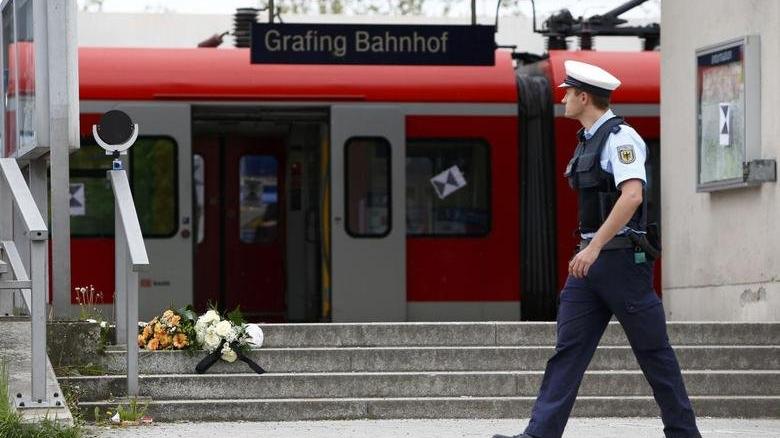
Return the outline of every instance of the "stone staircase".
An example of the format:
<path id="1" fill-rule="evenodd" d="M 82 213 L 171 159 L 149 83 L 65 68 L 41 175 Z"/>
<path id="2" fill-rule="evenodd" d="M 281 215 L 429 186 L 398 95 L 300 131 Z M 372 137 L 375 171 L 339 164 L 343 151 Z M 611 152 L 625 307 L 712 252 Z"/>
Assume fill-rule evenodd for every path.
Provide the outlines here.
<path id="1" fill-rule="evenodd" d="M 195 365 L 204 355 L 189 356 L 181 352 L 141 352 L 139 358 L 141 395 L 150 397 L 149 414 L 159 421 L 196 420 L 249 420 L 262 421 L 429 418 L 527 418 L 536 396 L 547 359 L 554 353 L 555 323 L 470 323 L 264 324 L 265 345 L 250 356 L 269 373 L 257 376 L 243 363 L 219 362 L 203 375 L 194 374 Z M 727 417 L 780 417 L 780 323 L 679 323 L 668 323 L 669 335 L 682 367 L 687 388 L 698 416 Z M 582 383 L 572 416 L 589 417 L 616 416 L 658 416 L 657 406 L 619 325 L 611 322 Z M 110 375 L 60 378 L 60 382 L 80 386 L 82 410 L 90 414 L 96 405 L 104 409 L 116 406 L 111 398 L 125 396 L 124 351 L 108 351 L 101 362 Z"/>

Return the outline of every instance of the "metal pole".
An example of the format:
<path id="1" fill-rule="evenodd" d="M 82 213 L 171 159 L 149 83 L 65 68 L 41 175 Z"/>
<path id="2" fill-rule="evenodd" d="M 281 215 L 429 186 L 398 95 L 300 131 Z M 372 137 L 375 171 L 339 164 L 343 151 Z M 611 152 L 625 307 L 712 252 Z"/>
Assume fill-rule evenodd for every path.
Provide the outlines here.
<path id="1" fill-rule="evenodd" d="M 30 161 L 28 169 L 29 173 L 30 186 L 30 191 L 43 220 L 48 229 L 47 221 L 49 208 L 48 203 L 49 201 L 47 175 L 48 165 L 45 158 L 41 157 Z M 48 251 L 44 251 L 44 266 L 45 302 L 48 306 L 49 300 L 49 283 L 48 260 L 49 256 Z M 35 236 L 30 236 L 31 239 L 35 239 Z M 48 240 L 48 232 L 46 237 Z"/>
<path id="2" fill-rule="evenodd" d="M 476 26 L 477 22 L 476 5 L 476 0 L 471 0 L 471 24 Z"/>
<path id="3" fill-rule="evenodd" d="M 138 271 L 149 269 L 149 264 L 143 238 L 127 176 L 124 170 L 112 170 L 108 172 L 111 179 L 115 202 L 115 231 L 117 275 L 117 281 L 123 281 L 117 288 L 122 291 L 121 297 L 117 297 L 116 303 L 124 302 L 124 328 L 117 327 L 117 332 L 123 331 L 126 345 L 127 373 L 127 397 L 134 397 L 138 395 L 138 347 L 137 343 L 138 329 Z"/>
<path id="4" fill-rule="evenodd" d="M 274 23 L 275 17 L 275 11 L 274 0 L 269 0 L 268 4 L 269 14 L 269 23 Z"/>
<path id="5" fill-rule="evenodd" d="M 52 261 L 52 304 L 57 318 L 66 318 L 72 313 L 71 292 L 70 216 L 69 211 L 70 194 L 69 185 L 69 147 L 78 145 L 78 140 L 70 131 L 77 130 L 78 116 L 71 113 L 78 102 L 77 64 L 75 50 L 77 44 L 75 36 L 75 18 L 77 7 L 74 1 L 44 2 L 47 8 L 46 21 L 49 31 L 47 32 L 48 56 L 49 117 L 45 120 L 48 124 L 51 170 L 51 217 L 50 221 Z"/>
<path id="6" fill-rule="evenodd" d="M 0 241 L 9 241 L 13 240 L 13 206 L 12 195 L 4 177 L 0 174 Z M 9 293 L 0 293 L 0 315 L 11 315 L 13 311 L 15 300 L 13 295 Z M 8 272 L 5 278 L 11 278 L 12 274 Z"/>
<path id="7" fill-rule="evenodd" d="M 115 307 L 116 329 L 116 340 L 117 344 L 128 344 L 135 339 L 128 339 L 127 335 L 129 323 L 127 317 L 127 280 L 128 250 L 118 201 L 115 196 L 115 236 L 114 240 L 115 246 L 115 294 L 114 299 Z"/>
<path id="8" fill-rule="evenodd" d="M 46 392 L 46 375 L 47 363 L 46 340 L 46 304 L 47 298 L 46 270 L 45 259 L 47 251 L 47 241 L 45 237 L 43 240 L 31 240 L 31 274 L 32 286 L 31 307 L 32 337 L 31 342 L 32 380 L 31 385 L 32 401 L 39 403 L 47 401 Z"/>
<path id="9" fill-rule="evenodd" d="M 126 318 L 127 324 L 127 331 L 126 335 L 127 339 L 127 389 L 128 397 L 136 397 L 139 393 L 138 358 L 139 350 L 137 341 L 138 331 L 138 273 L 133 269 L 127 269 L 127 275 L 126 294 L 127 300 L 126 304 L 127 314 Z"/>

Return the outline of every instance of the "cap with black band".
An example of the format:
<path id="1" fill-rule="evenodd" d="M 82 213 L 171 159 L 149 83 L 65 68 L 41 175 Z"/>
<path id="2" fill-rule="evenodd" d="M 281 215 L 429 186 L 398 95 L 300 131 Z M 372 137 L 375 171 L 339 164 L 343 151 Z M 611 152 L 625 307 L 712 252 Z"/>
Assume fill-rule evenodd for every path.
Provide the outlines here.
<path id="1" fill-rule="evenodd" d="M 605 70 L 597 66 L 578 61 L 568 60 L 563 63 L 566 71 L 566 77 L 563 83 L 557 87 L 562 88 L 573 87 L 598 96 L 609 97 L 614 90 L 621 85 L 621 81 Z"/>

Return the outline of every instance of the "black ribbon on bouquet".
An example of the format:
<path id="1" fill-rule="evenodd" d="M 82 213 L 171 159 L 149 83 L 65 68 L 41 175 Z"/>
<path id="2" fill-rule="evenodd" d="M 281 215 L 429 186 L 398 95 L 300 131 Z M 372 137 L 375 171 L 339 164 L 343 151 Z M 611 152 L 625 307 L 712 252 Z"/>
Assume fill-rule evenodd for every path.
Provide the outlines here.
<path id="1" fill-rule="evenodd" d="M 222 353 L 221 351 L 226 341 L 223 340 L 220 344 L 219 347 L 205 357 L 197 364 L 195 369 L 198 374 L 203 374 L 221 358 Z M 266 371 L 251 359 L 241 352 L 236 343 L 231 344 L 232 349 L 237 355 L 237 359 L 245 363 L 254 371 L 258 374 L 264 374 Z"/>

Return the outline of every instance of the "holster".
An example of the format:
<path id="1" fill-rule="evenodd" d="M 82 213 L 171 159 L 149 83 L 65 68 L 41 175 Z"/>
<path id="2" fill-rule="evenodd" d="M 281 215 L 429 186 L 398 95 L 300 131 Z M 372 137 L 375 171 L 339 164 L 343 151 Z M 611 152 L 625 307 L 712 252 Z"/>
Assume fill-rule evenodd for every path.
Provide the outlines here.
<path id="1" fill-rule="evenodd" d="M 643 250 L 647 255 L 649 259 L 655 260 L 661 257 L 661 249 L 656 247 L 648 241 L 647 235 L 642 233 L 638 233 L 632 230 L 627 230 L 626 235 L 632 242 L 636 246 Z"/>

